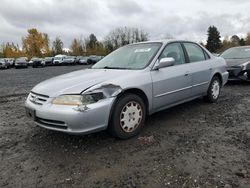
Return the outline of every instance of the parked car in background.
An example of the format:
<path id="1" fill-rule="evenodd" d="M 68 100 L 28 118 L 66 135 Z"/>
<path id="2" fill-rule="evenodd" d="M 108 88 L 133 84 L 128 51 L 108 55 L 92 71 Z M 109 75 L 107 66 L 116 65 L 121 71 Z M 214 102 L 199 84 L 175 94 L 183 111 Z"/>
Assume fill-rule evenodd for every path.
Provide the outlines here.
<path id="1" fill-rule="evenodd" d="M 5 59 L 10 66 L 10 67 L 14 67 L 14 63 L 15 59 L 13 58 L 5 58 Z"/>
<path id="2" fill-rule="evenodd" d="M 83 57 L 83 56 L 79 58 L 79 60 L 78 64 L 83 65 L 87 65 L 88 64 L 87 60 L 88 62 L 88 57 Z"/>
<path id="3" fill-rule="evenodd" d="M 74 56 L 67 56 L 63 59 L 62 64 L 65 65 L 75 65 L 76 63 L 76 57 Z"/>
<path id="4" fill-rule="evenodd" d="M 227 66 L 227 70 L 229 73 L 229 80 L 250 80 L 250 46 L 243 46 L 241 47 L 234 47 L 227 50 L 221 54 L 221 58 L 222 57 L 226 60 Z"/>
<path id="5" fill-rule="evenodd" d="M 6 59 L 2 58 L 0 58 L 0 68 L 3 69 L 3 68 L 6 69 L 10 68 L 10 64 Z"/>
<path id="6" fill-rule="evenodd" d="M 29 60 L 31 61 L 28 61 L 28 66 L 32 66 L 33 64 L 34 59 L 37 59 L 39 57 L 33 57 Z"/>
<path id="7" fill-rule="evenodd" d="M 41 67 L 45 67 L 45 61 L 41 58 L 34 58 L 33 60 L 32 67 L 34 68 Z"/>
<path id="8" fill-rule="evenodd" d="M 107 129 L 116 137 L 126 139 L 136 135 L 142 130 L 146 116 L 181 103 L 189 101 L 202 96 L 209 102 L 213 103 L 218 100 L 222 86 L 227 82 L 228 76 L 226 69 L 226 64 L 223 58 L 214 56 L 208 51 L 197 43 L 186 41 L 170 40 L 172 41 L 156 41 L 133 44 L 122 47 L 107 56 L 89 69 L 80 70 L 53 78 L 39 84 L 32 89 L 25 103 L 27 115 L 33 119 L 40 126 L 49 129 L 74 134 L 86 134 Z"/>
<path id="9" fill-rule="evenodd" d="M 17 58 L 15 61 L 15 68 L 28 68 L 28 63 L 26 59 L 26 57 L 19 57 L 21 58 Z"/>
<path id="10" fill-rule="evenodd" d="M 101 60 L 102 58 L 102 56 L 100 56 L 92 55 L 88 57 L 87 63 L 90 64 L 94 64 Z"/>
<path id="11" fill-rule="evenodd" d="M 50 66 L 54 64 L 53 63 L 54 57 L 45 57 L 44 60 L 46 66 Z"/>
<path id="12" fill-rule="evenodd" d="M 54 58 L 53 65 L 62 65 L 63 61 L 66 56 L 67 55 L 56 55 Z"/>
<path id="13" fill-rule="evenodd" d="M 84 56 L 76 56 L 76 63 L 79 64 L 80 59 Z"/>

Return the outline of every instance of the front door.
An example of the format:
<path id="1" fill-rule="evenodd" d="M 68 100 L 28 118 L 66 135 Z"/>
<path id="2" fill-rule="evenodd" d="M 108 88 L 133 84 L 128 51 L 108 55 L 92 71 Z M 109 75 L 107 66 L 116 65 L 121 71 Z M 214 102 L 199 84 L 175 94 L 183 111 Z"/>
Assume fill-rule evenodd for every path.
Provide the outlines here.
<path id="1" fill-rule="evenodd" d="M 159 57 L 158 61 L 159 60 L 166 57 L 170 57 L 174 58 L 175 62 L 173 66 L 162 68 L 158 70 L 152 70 L 151 73 L 153 88 L 153 109 L 156 111 L 175 103 L 180 102 L 190 97 L 191 93 L 191 81 L 190 68 L 189 64 L 185 63 L 185 58 L 184 54 L 183 49 L 180 43 L 169 43 L 165 48 Z"/>

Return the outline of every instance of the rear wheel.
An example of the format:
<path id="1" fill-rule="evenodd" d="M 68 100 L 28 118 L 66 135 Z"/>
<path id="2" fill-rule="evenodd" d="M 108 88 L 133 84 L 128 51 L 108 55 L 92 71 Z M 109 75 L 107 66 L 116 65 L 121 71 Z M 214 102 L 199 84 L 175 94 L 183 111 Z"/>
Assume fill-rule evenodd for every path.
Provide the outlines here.
<path id="1" fill-rule="evenodd" d="M 211 82 L 207 92 L 207 96 L 205 96 L 205 99 L 207 102 L 214 103 L 218 100 L 220 93 L 221 88 L 221 84 L 220 79 L 216 76 L 214 76 Z"/>
<path id="2" fill-rule="evenodd" d="M 134 94 L 127 94 L 118 99 L 118 100 L 115 105 L 111 119 L 109 127 L 109 131 L 112 135 L 121 139 L 127 139 L 137 135 L 141 130 L 143 127 L 145 120 L 146 111 L 144 102 L 143 101 L 140 97 Z"/>

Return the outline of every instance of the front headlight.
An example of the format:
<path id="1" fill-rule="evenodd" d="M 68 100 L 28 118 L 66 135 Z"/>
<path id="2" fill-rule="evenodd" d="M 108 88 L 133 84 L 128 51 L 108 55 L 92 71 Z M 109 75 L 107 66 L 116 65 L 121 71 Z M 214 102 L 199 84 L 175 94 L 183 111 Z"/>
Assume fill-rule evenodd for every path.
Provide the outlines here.
<path id="1" fill-rule="evenodd" d="M 75 106 L 86 105 L 91 104 L 97 102 L 102 99 L 104 98 L 104 97 L 103 93 L 99 92 L 97 93 L 86 94 L 80 95 L 62 95 L 55 98 L 52 102 L 52 104 L 61 105 L 66 105 Z"/>
<path id="2" fill-rule="evenodd" d="M 248 65 L 250 62 L 246 62 L 246 63 L 241 64 L 242 70 L 246 70 Z"/>
<path id="3" fill-rule="evenodd" d="M 61 105 L 73 105 L 73 106 L 77 105 L 81 105 L 82 103 L 82 96 L 80 95 L 63 95 L 56 97 L 52 102 L 52 104 Z"/>

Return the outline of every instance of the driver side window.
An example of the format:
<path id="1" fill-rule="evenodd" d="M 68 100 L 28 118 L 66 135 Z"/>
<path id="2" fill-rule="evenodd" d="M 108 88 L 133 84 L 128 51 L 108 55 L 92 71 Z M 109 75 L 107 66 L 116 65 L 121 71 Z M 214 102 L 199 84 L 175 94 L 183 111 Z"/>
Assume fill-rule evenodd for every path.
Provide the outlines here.
<path id="1" fill-rule="evenodd" d="M 163 58 L 166 58 L 171 57 L 175 60 L 174 65 L 178 65 L 186 63 L 185 62 L 185 58 L 184 53 L 182 47 L 180 43 L 170 43 L 172 44 L 168 44 L 163 51 L 159 58 L 159 60 Z"/>

